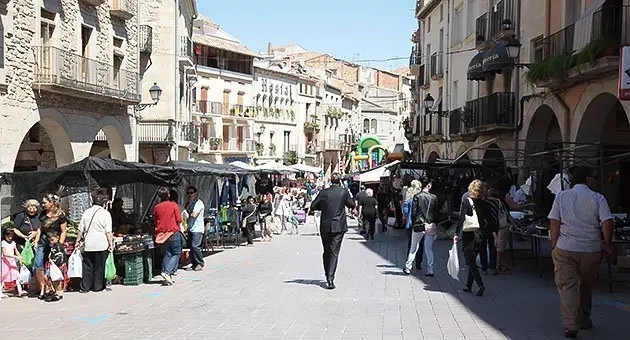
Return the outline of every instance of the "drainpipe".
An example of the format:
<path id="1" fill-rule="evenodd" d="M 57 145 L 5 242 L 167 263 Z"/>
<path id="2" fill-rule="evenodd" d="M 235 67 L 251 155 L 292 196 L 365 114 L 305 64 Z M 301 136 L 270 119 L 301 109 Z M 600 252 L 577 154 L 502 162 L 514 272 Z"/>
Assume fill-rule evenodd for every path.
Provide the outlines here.
<path id="1" fill-rule="evenodd" d="M 175 37 L 174 42 L 175 51 L 174 66 L 175 85 L 174 98 L 174 128 L 175 132 L 173 137 L 174 137 L 175 152 L 174 159 L 175 161 L 179 160 L 179 138 L 181 127 L 181 125 L 178 112 L 179 112 L 179 56 L 180 50 L 178 49 L 179 45 L 178 41 L 180 40 L 178 32 L 178 19 L 179 15 L 178 6 L 178 0 L 174 0 L 174 33 Z"/>
<path id="2" fill-rule="evenodd" d="M 446 65 L 447 66 L 445 71 L 444 80 L 446 84 L 445 88 L 445 92 L 446 106 L 445 104 L 446 111 L 450 111 L 450 92 L 449 90 L 451 85 L 449 79 L 450 72 L 449 72 L 451 64 L 450 63 L 452 60 L 449 53 L 451 48 L 450 35 L 450 1 L 447 0 L 446 3 L 447 14 L 446 15 L 446 25 L 445 32 L 446 52 L 443 51 Z M 444 118 L 442 117 L 440 111 L 440 115 L 438 115 L 439 123 L 443 122 Z M 440 128 L 444 129 L 444 124 L 440 124 Z M 448 143 L 445 143 L 445 147 L 444 150 L 446 151 Z M 440 131 L 440 133 L 444 133 L 444 131 Z"/>
<path id="3" fill-rule="evenodd" d="M 516 100 L 521 104 L 515 106 L 514 135 L 514 165 L 517 170 L 519 166 L 519 127 L 520 123 L 523 119 L 523 101 L 520 100 L 520 86 L 521 88 L 520 79 L 520 67 L 516 66 L 514 69 L 514 75 L 513 80 L 515 92 L 515 96 Z M 515 14 L 516 18 L 515 29 L 515 34 L 517 39 L 520 39 L 521 35 L 520 33 L 521 25 L 521 0 L 517 0 L 515 8 L 516 12 Z M 518 117 L 520 119 L 515 119 Z M 520 56 L 519 61 L 520 63 Z"/>

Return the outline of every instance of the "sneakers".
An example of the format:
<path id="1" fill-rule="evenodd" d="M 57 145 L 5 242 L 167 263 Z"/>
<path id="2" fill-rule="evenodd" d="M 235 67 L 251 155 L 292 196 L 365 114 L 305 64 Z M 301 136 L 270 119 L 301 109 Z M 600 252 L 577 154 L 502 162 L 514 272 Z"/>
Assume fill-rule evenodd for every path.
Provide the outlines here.
<path id="1" fill-rule="evenodd" d="M 204 267 L 201 265 L 199 265 L 195 267 L 194 270 L 195 271 L 202 271 Z"/>
<path id="2" fill-rule="evenodd" d="M 170 275 L 166 273 L 161 273 L 161 277 L 163 278 L 164 282 L 164 284 L 170 286 L 171 284 L 172 286 L 174 282 L 171 276 L 172 275 Z"/>
<path id="3" fill-rule="evenodd" d="M 411 271 L 409 269 L 405 268 L 403 270 L 404 274 L 409 275 L 411 274 Z"/>

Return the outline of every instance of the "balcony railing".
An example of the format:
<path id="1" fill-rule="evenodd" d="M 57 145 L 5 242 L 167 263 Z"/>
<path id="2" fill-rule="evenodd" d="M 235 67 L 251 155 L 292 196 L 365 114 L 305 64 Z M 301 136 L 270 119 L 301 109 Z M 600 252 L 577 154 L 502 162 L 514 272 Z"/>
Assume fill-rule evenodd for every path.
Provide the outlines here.
<path id="1" fill-rule="evenodd" d="M 252 153 L 256 151 L 256 141 L 253 139 L 243 139 L 231 138 L 223 141 L 223 146 L 222 150 L 230 152 L 243 152 Z"/>
<path id="2" fill-rule="evenodd" d="M 436 114 L 427 114 L 419 116 L 421 123 L 421 136 L 425 137 L 434 136 L 443 136 L 443 119 L 440 115 Z"/>
<path id="3" fill-rule="evenodd" d="M 515 119 L 516 96 L 514 92 L 499 92 L 491 95 L 473 100 L 466 103 L 466 111 L 463 115 L 462 119 L 464 120 L 467 132 L 474 132 L 477 130 L 482 130 L 500 127 L 513 128 Z"/>
<path id="4" fill-rule="evenodd" d="M 222 112 L 224 116 L 236 117 L 253 118 L 255 113 L 253 107 L 249 106 L 242 105 L 236 104 L 237 105 L 232 105 L 228 106 L 223 104 L 223 108 Z"/>
<path id="5" fill-rule="evenodd" d="M 573 45 L 574 43 L 574 38 L 575 26 L 576 25 L 572 24 L 566 27 L 559 31 L 554 33 L 547 37 L 543 38 L 541 43 L 543 46 L 543 61 L 555 56 L 573 53 L 574 49 Z"/>
<path id="6" fill-rule="evenodd" d="M 630 41 L 630 35 L 627 30 L 630 17 L 630 5 L 621 5 L 617 6 L 604 6 L 593 14 L 591 42 L 599 40 L 602 40 L 618 42 L 622 45 L 627 45 Z"/>
<path id="7" fill-rule="evenodd" d="M 138 141 L 144 143 L 164 143 L 171 144 L 174 140 L 174 133 L 176 124 L 174 120 L 140 120 L 137 122 L 138 126 Z"/>
<path id="8" fill-rule="evenodd" d="M 461 133 L 462 131 L 462 110 L 460 109 L 455 109 L 450 112 L 449 117 L 449 135 L 456 135 Z"/>
<path id="9" fill-rule="evenodd" d="M 153 40 L 152 31 L 152 27 L 148 25 L 140 25 L 139 36 L 138 40 L 139 48 L 140 52 L 150 53 L 152 50 L 152 44 Z"/>
<path id="10" fill-rule="evenodd" d="M 179 131 L 180 135 L 178 141 L 186 141 L 191 142 L 195 144 L 199 144 L 200 127 L 192 123 L 188 122 L 182 122 Z"/>
<path id="11" fill-rule="evenodd" d="M 488 38 L 496 38 L 499 34 L 503 32 L 502 25 L 503 21 L 507 19 L 511 21 L 512 25 L 516 24 L 515 23 L 515 7 L 514 0 L 503 0 L 496 4 L 496 11 L 490 13 L 489 18 L 490 16 L 489 31 Z"/>
<path id="12" fill-rule="evenodd" d="M 138 73 L 121 69 L 105 63 L 78 55 L 63 49 L 49 46 L 38 46 L 33 48 L 35 53 L 35 73 L 33 86 L 39 89 L 81 98 L 87 98 L 99 101 L 123 103 L 127 105 L 140 102 L 139 81 Z"/>
<path id="13" fill-rule="evenodd" d="M 430 85 L 430 80 L 428 76 L 427 67 L 427 65 L 420 65 L 418 69 L 418 86 L 422 87 L 428 85 Z"/>
<path id="14" fill-rule="evenodd" d="M 186 58 L 190 58 L 190 60 L 194 60 L 193 45 L 193 44 L 190 38 L 186 36 L 180 36 L 180 41 L 179 56 L 182 57 Z"/>
<path id="15" fill-rule="evenodd" d="M 488 25 L 489 21 L 490 13 L 485 13 L 476 19 L 475 38 L 477 43 L 481 42 L 485 42 L 489 38 Z"/>
<path id="16" fill-rule="evenodd" d="M 325 142 L 324 149 L 327 150 L 340 150 L 341 146 L 341 144 L 339 140 L 334 140 L 326 140 Z"/>
<path id="17" fill-rule="evenodd" d="M 205 101 L 197 101 L 195 110 L 197 113 L 204 114 L 208 114 L 221 115 L 223 111 L 223 105 L 221 102 Z"/>
<path id="18" fill-rule="evenodd" d="M 135 4 L 137 3 L 133 0 L 109 0 L 110 8 L 110 15 L 118 17 L 124 20 L 128 20 L 134 15 L 136 8 Z"/>
<path id="19" fill-rule="evenodd" d="M 441 52 L 436 52 L 431 55 L 430 61 L 431 69 L 431 78 L 438 78 L 443 76 L 443 53 Z"/>

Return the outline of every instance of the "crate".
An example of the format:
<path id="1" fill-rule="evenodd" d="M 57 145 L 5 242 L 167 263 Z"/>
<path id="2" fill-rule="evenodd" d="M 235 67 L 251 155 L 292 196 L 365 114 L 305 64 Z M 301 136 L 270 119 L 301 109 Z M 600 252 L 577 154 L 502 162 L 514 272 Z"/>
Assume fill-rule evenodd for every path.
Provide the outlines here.
<path id="1" fill-rule="evenodd" d="M 144 274 L 143 276 L 144 282 L 148 282 L 152 280 L 153 276 L 153 262 L 152 253 L 150 252 L 146 252 L 144 258 Z"/>
<path id="2" fill-rule="evenodd" d="M 144 280 L 142 275 L 137 276 L 125 277 L 123 280 L 123 285 L 128 286 L 132 286 L 139 285 L 143 284 Z"/>
<path id="3" fill-rule="evenodd" d="M 143 256 L 141 252 L 136 254 L 129 254 L 124 256 L 125 269 L 124 282 L 127 286 L 127 282 L 130 282 L 130 284 L 136 284 L 137 281 L 143 282 L 144 274 Z"/>

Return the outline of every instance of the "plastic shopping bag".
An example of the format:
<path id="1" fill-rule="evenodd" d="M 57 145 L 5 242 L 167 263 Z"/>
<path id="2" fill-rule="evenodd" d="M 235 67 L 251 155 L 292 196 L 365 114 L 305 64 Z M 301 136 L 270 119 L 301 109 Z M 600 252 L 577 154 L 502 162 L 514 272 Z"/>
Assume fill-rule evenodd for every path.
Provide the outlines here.
<path id="1" fill-rule="evenodd" d="M 26 242 L 25 246 L 20 255 L 21 256 L 23 261 L 22 262 L 23 265 L 29 268 L 32 268 L 34 264 L 35 254 L 34 256 L 33 248 L 31 245 L 30 241 L 26 241 Z"/>
<path id="2" fill-rule="evenodd" d="M 458 252 L 458 248 L 456 243 L 453 243 L 453 245 L 449 252 L 449 258 L 447 264 L 447 269 L 449 274 L 453 279 L 458 280 L 458 274 L 460 269 L 459 266 Z"/>
<path id="3" fill-rule="evenodd" d="M 59 268 L 55 263 L 51 261 L 50 263 L 49 274 L 51 281 L 55 282 L 56 281 L 62 281 L 64 278 L 63 274 Z"/>
<path id="4" fill-rule="evenodd" d="M 68 260 L 68 277 L 73 278 L 82 278 L 82 256 L 80 251 L 74 251 Z"/>
<path id="5" fill-rule="evenodd" d="M 114 261 L 113 253 L 111 252 L 110 252 L 107 258 L 105 268 L 105 277 L 106 281 L 112 281 L 116 276 L 116 269 Z"/>
<path id="6" fill-rule="evenodd" d="M 25 284 L 26 284 L 30 283 L 31 277 L 31 273 L 29 269 L 24 265 L 22 265 L 20 269 L 20 283 Z"/>

